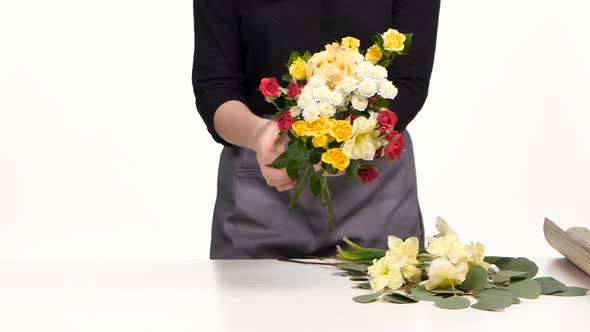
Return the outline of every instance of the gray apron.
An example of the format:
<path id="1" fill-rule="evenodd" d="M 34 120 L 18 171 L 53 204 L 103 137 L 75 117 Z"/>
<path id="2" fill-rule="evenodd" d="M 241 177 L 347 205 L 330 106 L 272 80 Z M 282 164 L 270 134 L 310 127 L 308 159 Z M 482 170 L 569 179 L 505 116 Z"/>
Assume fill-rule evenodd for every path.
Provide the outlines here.
<path id="1" fill-rule="evenodd" d="M 342 176 L 327 178 L 332 193 L 334 213 L 334 230 L 329 232 L 327 226 L 327 208 L 321 204 L 321 199 L 312 195 L 307 182 L 304 186 L 301 195 L 293 209 L 288 207 L 295 190 L 280 192 L 273 187 L 268 186 L 260 171 L 254 150 L 225 146 L 221 153 L 218 172 L 217 193 L 212 225 L 210 259 L 273 258 L 302 258 L 310 256 L 334 256 L 337 244 L 343 245 L 342 238 L 345 236 L 362 246 L 387 249 L 387 235 L 395 235 L 401 238 L 415 236 L 424 243 L 424 227 L 417 195 L 417 184 L 412 143 L 409 134 L 404 131 L 405 146 L 400 160 L 390 161 L 386 158 L 379 158 L 371 162 L 379 173 L 378 179 L 369 185 L 356 180 L 349 180 Z"/>

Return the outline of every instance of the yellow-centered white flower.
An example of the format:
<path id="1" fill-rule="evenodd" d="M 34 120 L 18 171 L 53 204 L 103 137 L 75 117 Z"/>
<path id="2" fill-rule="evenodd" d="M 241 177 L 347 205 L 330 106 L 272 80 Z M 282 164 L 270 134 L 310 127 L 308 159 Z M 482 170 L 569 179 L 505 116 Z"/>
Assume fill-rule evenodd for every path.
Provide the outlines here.
<path id="1" fill-rule="evenodd" d="M 388 246 L 390 252 L 399 254 L 404 255 L 408 258 L 408 264 L 418 264 L 417 256 L 419 252 L 419 240 L 415 237 L 408 237 L 405 241 L 395 236 L 391 235 L 388 238 Z"/>
<path id="2" fill-rule="evenodd" d="M 352 77 L 346 77 L 340 82 L 338 86 L 339 88 L 340 89 L 346 93 L 351 93 L 358 88 L 358 81 L 356 78 Z"/>
<path id="3" fill-rule="evenodd" d="M 462 262 L 456 266 L 448 260 L 444 258 L 437 258 L 431 262 L 430 266 L 426 268 L 429 278 L 429 279 L 422 282 L 426 289 L 430 290 L 434 288 L 439 288 L 454 287 L 461 284 L 464 281 L 469 268 L 466 263 Z"/>
<path id="4" fill-rule="evenodd" d="M 356 74 L 361 77 L 363 78 L 370 77 L 374 66 L 373 64 L 367 61 L 364 61 L 359 64 L 356 69 Z"/>
<path id="5" fill-rule="evenodd" d="M 358 90 L 362 96 L 367 97 L 372 97 L 377 91 L 378 87 L 377 83 L 374 79 L 370 78 L 364 78 L 359 84 Z"/>
<path id="6" fill-rule="evenodd" d="M 353 108 L 359 111 L 365 111 L 368 105 L 368 101 L 367 97 L 364 96 L 359 93 L 353 93 L 351 101 Z"/>
<path id="7" fill-rule="evenodd" d="M 322 76 L 315 76 L 311 77 L 308 82 L 309 86 L 314 87 L 326 86 L 327 80 L 321 77 Z"/>
<path id="8" fill-rule="evenodd" d="M 313 103 L 314 103 L 313 96 L 310 89 L 305 89 L 308 87 L 305 87 L 302 91 L 302 92 L 297 98 L 297 106 L 298 106 L 302 109 L 304 109 Z"/>
<path id="9" fill-rule="evenodd" d="M 316 103 L 312 103 L 305 108 L 303 110 L 302 115 L 305 121 L 310 122 L 314 121 L 318 118 L 320 114 L 320 110 L 317 104 Z"/>
<path id="10" fill-rule="evenodd" d="M 379 80 L 386 79 L 388 75 L 387 69 L 386 68 L 382 66 L 377 65 L 373 67 L 370 73 L 370 77 L 376 80 Z"/>
<path id="11" fill-rule="evenodd" d="M 332 117 L 335 113 L 336 109 L 331 103 L 327 102 L 323 102 L 319 104 L 319 110 L 320 116 L 327 117 Z"/>
<path id="12" fill-rule="evenodd" d="M 403 255 L 393 254 L 387 251 L 384 257 L 378 260 L 373 260 L 373 265 L 369 266 L 367 272 L 371 278 L 370 283 L 372 291 L 375 292 L 382 290 L 386 287 L 388 287 L 393 290 L 400 288 L 403 284 L 403 276 L 401 270 L 407 263 L 407 257 Z"/>
<path id="13" fill-rule="evenodd" d="M 314 99 L 318 102 L 323 102 L 328 101 L 331 93 L 332 92 L 328 86 L 322 86 L 318 87 L 315 87 L 312 91 Z"/>
<path id="14" fill-rule="evenodd" d="M 294 107 L 291 107 L 289 111 L 290 111 L 292 117 L 295 118 L 302 114 L 301 113 L 301 108 L 297 106 L 292 106 Z"/>
<path id="15" fill-rule="evenodd" d="M 379 85 L 378 89 L 379 89 L 378 93 L 383 97 L 389 99 L 393 99 L 397 96 L 398 92 L 398 90 L 391 81 L 386 80 L 382 80 Z"/>
<path id="16" fill-rule="evenodd" d="M 332 91 L 329 98 L 329 101 L 332 105 L 337 106 L 341 106 L 344 102 L 344 96 L 342 92 L 337 89 L 336 89 Z"/>

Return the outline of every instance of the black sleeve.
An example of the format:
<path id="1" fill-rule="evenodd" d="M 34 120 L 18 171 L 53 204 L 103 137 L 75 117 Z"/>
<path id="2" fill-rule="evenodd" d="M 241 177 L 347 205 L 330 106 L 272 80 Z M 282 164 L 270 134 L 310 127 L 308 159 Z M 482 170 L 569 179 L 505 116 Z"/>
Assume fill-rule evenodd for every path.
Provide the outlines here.
<path id="1" fill-rule="evenodd" d="M 388 68 L 389 76 L 398 89 L 398 94 L 391 103 L 390 108 L 397 114 L 399 119 L 395 129 L 401 132 L 413 120 L 424 104 L 428 93 L 429 83 L 432 71 L 435 53 L 440 5 L 440 0 L 395 0 L 392 27 L 403 33 L 414 33 L 411 46 L 407 55 L 396 57 Z"/>
<path id="2" fill-rule="evenodd" d="M 234 0 L 194 0 L 193 5 L 195 44 L 192 74 L 192 82 L 197 110 L 204 121 L 209 132 L 215 141 L 224 145 L 233 146 L 220 137 L 214 129 L 214 115 L 218 107 L 225 102 L 231 100 L 238 100 L 246 103 L 243 84 L 243 61 L 241 56 L 239 28 Z"/>

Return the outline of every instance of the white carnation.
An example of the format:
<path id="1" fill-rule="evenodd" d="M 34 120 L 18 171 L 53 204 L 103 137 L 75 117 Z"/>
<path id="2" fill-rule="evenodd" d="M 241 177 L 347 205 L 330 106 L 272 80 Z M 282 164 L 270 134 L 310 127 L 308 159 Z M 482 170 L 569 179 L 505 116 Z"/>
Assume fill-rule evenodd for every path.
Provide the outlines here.
<path id="1" fill-rule="evenodd" d="M 375 81 L 375 80 L 369 78 L 365 78 L 359 85 L 358 89 L 359 93 L 365 97 L 370 97 L 374 95 L 377 91 L 378 87 L 376 82 Z"/>
<path id="2" fill-rule="evenodd" d="M 350 77 L 350 76 L 343 79 L 337 87 L 346 93 L 350 93 L 356 89 L 357 89 L 358 85 L 358 81 L 353 77 Z"/>
<path id="3" fill-rule="evenodd" d="M 376 80 L 381 80 L 387 78 L 388 74 L 387 70 L 386 68 L 382 66 L 377 65 L 373 67 L 370 74 L 370 77 Z"/>
<path id="4" fill-rule="evenodd" d="M 338 90 L 333 90 L 335 91 L 332 91 L 329 97 L 329 100 L 331 104 L 335 106 L 339 106 L 343 104 L 344 102 L 344 96 L 342 92 Z"/>
<path id="5" fill-rule="evenodd" d="M 371 63 L 367 61 L 364 61 L 357 66 L 356 71 L 357 75 L 364 78 L 366 77 L 370 77 L 373 70 L 374 65 Z"/>
<path id="6" fill-rule="evenodd" d="M 318 87 L 326 85 L 327 81 L 323 78 L 317 75 L 315 75 L 309 79 L 308 84 L 312 87 Z"/>
<path id="7" fill-rule="evenodd" d="M 300 108 L 304 109 L 310 105 L 313 101 L 313 96 L 309 89 L 305 89 L 308 87 L 306 86 L 302 91 L 302 92 L 297 98 L 297 104 Z"/>
<path id="8" fill-rule="evenodd" d="M 336 110 L 334 106 L 330 103 L 328 102 L 324 102 L 319 104 L 319 113 L 321 116 L 328 117 L 332 117 L 334 114 Z"/>
<path id="9" fill-rule="evenodd" d="M 306 121 L 310 122 L 315 120 L 319 117 L 320 113 L 320 109 L 316 103 L 311 103 L 310 105 L 303 110 L 302 115 L 305 121 Z"/>
<path id="10" fill-rule="evenodd" d="M 298 117 L 301 113 L 302 111 L 300 110 L 302 109 L 297 106 L 294 106 L 290 108 L 290 112 L 292 117 L 294 118 Z"/>
<path id="11" fill-rule="evenodd" d="M 392 99 L 396 97 L 398 92 L 398 89 L 394 86 L 392 82 L 387 80 L 383 80 L 379 85 L 379 94 L 383 97 L 388 99 Z"/>
<path id="12" fill-rule="evenodd" d="M 367 108 L 368 104 L 368 99 L 365 97 L 359 94 L 357 94 L 355 93 L 352 97 L 351 103 L 352 103 L 353 108 L 354 108 L 359 111 L 363 111 Z"/>
<path id="13" fill-rule="evenodd" d="M 323 102 L 327 101 L 330 97 L 331 92 L 332 92 L 328 86 L 320 86 L 322 87 L 317 87 L 312 90 L 313 95 L 315 100 L 319 102 Z"/>
<path id="14" fill-rule="evenodd" d="M 356 64 L 358 64 L 364 61 L 365 59 L 364 55 L 361 54 L 357 52 L 352 52 L 352 57 Z"/>

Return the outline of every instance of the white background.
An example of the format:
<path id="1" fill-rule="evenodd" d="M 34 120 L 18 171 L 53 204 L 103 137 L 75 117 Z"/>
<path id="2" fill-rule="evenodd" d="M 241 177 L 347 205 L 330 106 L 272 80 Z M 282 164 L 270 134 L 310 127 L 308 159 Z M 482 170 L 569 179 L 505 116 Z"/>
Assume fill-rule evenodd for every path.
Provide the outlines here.
<path id="1" fill-rule="evenodd" d="M 195 109 L 191 81 L 193 42 L 192 2 L 188 1 L 105 0 L 98 2 L 66 0 L 3 1 L 0 5 L 0 259 L 165 259 L 208 258 L 210 227 L 215 194 L 217 162 L 221 146 L 212 141 Z M 588 191 L 590 184 L 590 140 L 586 128 L 590 120 L 587 79 L 590 75 L 587 15 L 590 5 L 584 1 L 508 0 L 489 1 L 443 0 L 435 65 L 427 104 L 409 128 L 415 141 L 420 197 L 428 233 L 433 235 L 435 216 L 443 215 L 464 239 L 485 242 L 489 254 L 538 257 L 559 255 L 543 239 L 542 222 L 546 215 L 563 227 L 590 226 Z"/>

